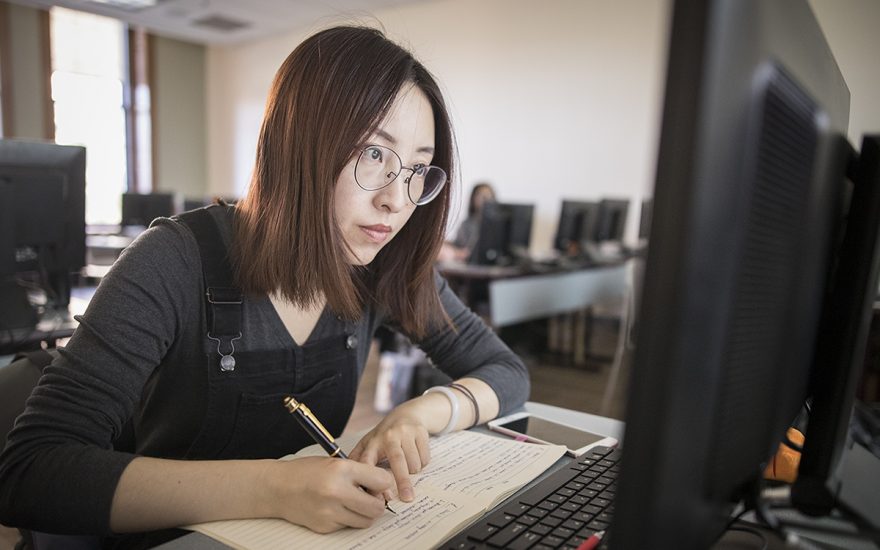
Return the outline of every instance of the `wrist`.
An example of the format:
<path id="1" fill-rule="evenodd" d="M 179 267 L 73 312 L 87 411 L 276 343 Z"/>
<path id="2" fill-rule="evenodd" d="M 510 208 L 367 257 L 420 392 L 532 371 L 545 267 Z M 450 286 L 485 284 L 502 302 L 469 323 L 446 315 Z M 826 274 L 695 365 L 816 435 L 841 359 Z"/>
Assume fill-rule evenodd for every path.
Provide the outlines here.
<path id="1" fill-rule="evenodd" d="M 429 431 L 438 435 L 443 435 L 452 431 L 459 425 L 460 407 L 458 396 L 448 386 L 435 386 L 426 390 L 423 394 L 425 396 L 431 395 L 442 396 L 445 400 L 449 411 L 447 423 L 438 431 Z"/>
<path id="2" fill-rule="evenodd" d="M 421 395 L 410 400 L 399 407 L 404 409 L 404 413 L 420 424 L 425 427 L 429 434 L 436 434 L 442 431 L 446 426 L 451 414 L 451 407 L 447 398 L 443 395 L 435 393 L 430 393 Z"/>
<path id="3" fill-rule="evenodd" d="M 296 461 L 261 460 L 257 468 L 256 477 L 254 486 L 259 489 L 251 492 L 253 499 L 252 504 L 256 513 L 254 517 L 279 518 L 286 517 L 283 503 L 288 501 L 290 490 L 290 482 L 298 477 L 291 474 L 290 469 Z"/>

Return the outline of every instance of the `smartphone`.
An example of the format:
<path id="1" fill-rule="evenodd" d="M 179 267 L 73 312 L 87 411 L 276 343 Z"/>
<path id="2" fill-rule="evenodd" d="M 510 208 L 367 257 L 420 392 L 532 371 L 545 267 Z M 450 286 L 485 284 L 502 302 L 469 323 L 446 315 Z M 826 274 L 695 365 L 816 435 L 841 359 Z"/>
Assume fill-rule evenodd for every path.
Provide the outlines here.
<path id="1" fill-rule="evenodd" d="M 618 443 L 617 439 L 551 420 L 526 412 L 522 412 L 493 420 L 488 423 L 489 429 L 522 440 L 538 443 L 564 445 L 567 449 L 567 454 L 574 456 L 580 456 L 593 447 L 600 446 L 615 447 Z"/>

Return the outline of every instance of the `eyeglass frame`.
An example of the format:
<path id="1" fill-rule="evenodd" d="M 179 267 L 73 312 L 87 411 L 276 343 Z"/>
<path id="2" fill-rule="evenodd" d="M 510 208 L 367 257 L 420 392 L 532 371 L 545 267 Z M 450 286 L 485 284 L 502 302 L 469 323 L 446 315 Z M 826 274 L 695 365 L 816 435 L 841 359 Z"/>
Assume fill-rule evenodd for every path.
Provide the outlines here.
<path id="1" fill-rule="evenodd" d="M 407 187 L 407 197 L 415 206 L 422 206 L 430 203 L 436 198 L 448 182 L 448 174 L 443 168 L 435 165 L 415 164 L 410 167 L 404 165 L 402 160 L 398 153 L 393 149 L 384 145 L 372 144 L 366 144 L 360 151 L 354 166 L 353 172 L 355 181 L 358 186 L 365 191 L 378 191 L 387 187 L 396 181 L 403 170 L 410 170 L 410 175 L 403 180 Z M 374 147 L 380 148 L 391 152 L 398 160 L 401 169 L 386 183 L 380 187 L 372 188 L 368 188 L 361 184 L 357 176 L 357 168 L 361 159 L 366 151 Z M 411 179 L 416 173 L 419 167 L 425 169 L 425 175 L 431 167 L 441 171 L 444 175 L 443 182 L 439 185 L 430 199 L 420 204 L 411 197 L 409 184 Z"/>

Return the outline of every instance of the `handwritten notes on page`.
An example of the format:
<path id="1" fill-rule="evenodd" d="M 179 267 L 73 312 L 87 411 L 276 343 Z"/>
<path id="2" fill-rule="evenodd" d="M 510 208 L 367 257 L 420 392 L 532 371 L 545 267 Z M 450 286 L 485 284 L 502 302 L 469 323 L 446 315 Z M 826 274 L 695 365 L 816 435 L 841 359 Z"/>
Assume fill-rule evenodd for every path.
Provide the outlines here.
<path id="1" fill-rule="evenodd" d="M 414 502 L 393 501 L 392 506 L 396 514 L 386 513 L 367 529 L 345 529 L 329 534 L 317 534 L 303 527 L 278 519 L 238 520 L 205 523 L 189 527 L 221 541 L 234 548 L 249 550 L 284 548 L 313 549 L 335 548 L 360 550 L 396 548 L 416 549 L 433 547 L 452 536 L 471 521 L 542 473 L 565 453 L 565 448 L 561 446 L 530 444 L 465 430 L 431 439 L 431 462 L 422 472 L 413 476 L 416 496 Z M 308 447 L 295 456 L 313 456 Z"/>

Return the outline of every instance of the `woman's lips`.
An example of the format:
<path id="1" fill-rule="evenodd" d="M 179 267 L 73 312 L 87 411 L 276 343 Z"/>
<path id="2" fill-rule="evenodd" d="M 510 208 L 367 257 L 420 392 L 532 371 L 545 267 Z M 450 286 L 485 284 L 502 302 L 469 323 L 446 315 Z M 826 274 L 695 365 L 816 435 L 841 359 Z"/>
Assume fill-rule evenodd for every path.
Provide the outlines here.
<path id="1" fill-rule="evenodd" d="M 391 233 L 392 229 L 391 227 L 383 224 L 376 224 L 378 225 L 364 226 L 359 226 L 363 233 L 367 236 L 369 240 L 377 244 L 385 241 Z"/>

